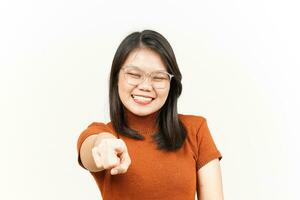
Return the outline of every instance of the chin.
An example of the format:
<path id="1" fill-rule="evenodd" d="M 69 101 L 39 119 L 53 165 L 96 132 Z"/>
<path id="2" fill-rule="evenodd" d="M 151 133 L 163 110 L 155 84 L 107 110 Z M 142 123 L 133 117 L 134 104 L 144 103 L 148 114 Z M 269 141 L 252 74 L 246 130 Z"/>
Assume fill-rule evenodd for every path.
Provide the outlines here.
<path id="1" fill-rule="evenodd" d="M 143 111 L 145 112 L 141 111 L 130 111 L 136 115 L 141 116 L 145 116 L 150 114 L 154 112 L 148 111 Z"/>
<path id="2" fill-rule="evenodd" d="M 151 110 L 139 108 L 133 108 L 131 107 L 130 109 L 130 106 L 128 110 L 132 112 L 134 114 L 140 116 L 145 116 L 153 113 L 157 111 L 157 109 L 151 109 Z"/>

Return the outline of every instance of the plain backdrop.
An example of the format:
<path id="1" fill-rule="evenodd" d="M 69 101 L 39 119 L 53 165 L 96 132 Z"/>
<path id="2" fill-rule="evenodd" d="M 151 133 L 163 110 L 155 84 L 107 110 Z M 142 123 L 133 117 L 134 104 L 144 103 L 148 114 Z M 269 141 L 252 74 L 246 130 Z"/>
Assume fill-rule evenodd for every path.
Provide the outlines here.
<path id="1" fill-rule="evenodd" d="M 100 193 L 91 175 L 77 164 L 76 142 L 80 133 L 93 121 L 109 122 L 108 97 L 108 78 L 113 56 L 121 40 L 131 32 L 152 29 L 164 35 L 172 45 L 183 77 L 183 91 L 178 103 L 178 113 L 200 115 L 206 118 L 215 142 L 224 157 L 221 161 L 225 200 L 265 200 L 300 199 L 298 188 L 300 164 L 298 158 L 299 152 L 299 96 L 299 66 L 300 41 L 299 20 L 299 3 L 290 1 L 255 0 L 249 1 L 157 1 L 108 1 L 94 0 L 90 1 L 58 0 L 45 1 L 41 0 L 9 0 L 0 2 L 0 87 L 1 91 L 0 106 L 1 133 L 0 146 L 1 157 L 0 174 L 0 199 L 7 200 L 51 200 L 55 199 L 92 200 L 100 199 Z"/>

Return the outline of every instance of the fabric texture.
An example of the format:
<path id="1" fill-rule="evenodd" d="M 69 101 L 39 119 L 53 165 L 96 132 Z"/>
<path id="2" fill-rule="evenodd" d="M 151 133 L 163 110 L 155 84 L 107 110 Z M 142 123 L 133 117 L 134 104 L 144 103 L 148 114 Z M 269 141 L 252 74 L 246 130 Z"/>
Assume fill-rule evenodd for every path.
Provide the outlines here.
<path id="1" fill-rule="evenodd" d="M 174 152 L 168 152 L 157 149 L 152 137 L 157 129 L 155 122 L 155 118 L 157 112 L 147 116 L 141 117 L 127 111 L 125 112 L 129 127 L 137 131 L 145 137 L 145 140 L 136 140 L 115 132 L 111 123 L 94 122 L 89 125 L 80 135 L 77 143 L 78 159 L 79 164 L 84 168 L 81 162 L 79 154 L 81 146 L 85 139 L 91 135 L 103 132 L 109 132 L 118 138 L 121 138 L 126 144 L 132 162 L 125 174 L 111 175 L 108 169 L 98 172 L 90 172 L 100 189 L 103 200 L 151 200 L 155 199 L 164 200 L 194 200 L 195 198 L 197 183 L 197 171 L 210 161 L 217 158 L 221 161 L 222 157 L 220 152 L 217 148 L 209 129 L 206 118 L 201 116 L 178 114 L 178 118 L 184 125 L 187 131 L 187 137 L 182 147 L 178 150 Z"/>

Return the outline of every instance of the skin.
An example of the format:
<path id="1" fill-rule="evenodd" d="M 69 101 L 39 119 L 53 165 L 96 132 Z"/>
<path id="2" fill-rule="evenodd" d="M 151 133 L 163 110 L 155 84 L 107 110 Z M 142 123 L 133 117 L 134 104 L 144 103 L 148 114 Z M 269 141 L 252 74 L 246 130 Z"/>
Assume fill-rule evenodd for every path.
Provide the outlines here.
<path id="1" fill-rule="evenodd" d="M 170 85 L 163 89 L 156 89 L 152 87 L 148 80 L 148 79 L 139 85 L 135 86 L 129 85 L 124 78 L 121 70 L 119 76 L 118 89 L 121 100 L 124 106 L 133 113 L 137 115 L 142 116 L 148 115 L 159 110 L 164 104 L 167 98 L 170 89 Z M 197 195 L 198 199 L 205 200 L 224 200 L 222 182 L 220 163 L 218 159 L 214 159 L 202 167 L 197 173 L 197 177 L 199 181 L 199 185 L 197 189 Z M 151 50 L 147 49 L 138 49 L 130 53 L 123 66 L 136 66 L 148 73 L 158 70 L 163 70 L 167 71 L 159 55 L 155 52 Z M 131 96 L 133 94 L 142 94 L 156 98 L 148 105 L 142 106 L 134 102 Z"/>
<path id="2" fill-rule="evenodd" d="M 126 108 L 133 113 L 139 116 L 145 116 L 157 111 L 163 106 L 168 96 L 169 91 L 170 87 L 170 83 L 166 88 L 161 89 L 157 89 L 153 88 L 149 80 L 147 79 L 143 82 L 137 86 L 133 86 L 127 83 L 124 76 L 123 70 L 120 70 L 119 76 L 118 89 L 119 94 L 121 101 Z M 151 73 L 151 72 L 160 70 L 167 71 L 165 66 L 159 55 L 155 52 L 149 49 L 143 48 L 132 51 L 129 55 L 122 66 L 134 66 L 138 67 L 142 70 L 147 73 Z M 135 102 L 131 96 L 132 94 L 136 94 L 150 96 L 155 98 L 150 104 L 146 105 L 140 105 Z"/>
<path id="3" fill-rule="evenodd" d="M 131 162 L 125 143 L 118 141 L 111 133 L 100 133 L 96 135 L 89 136 L 83 143 L 81 147 L 80 154 L 83 165 L 88 169 L 94 172 L 101 171 L 105 169 L 110 169 L 112 176 L 126 172 Z M 140 116 L 145 116 L 157 111 L 164 105 L 168 95 L 170 87 L 169 84 L 166 88 L 160 89 L 153 89 L 148 79 L 136 86 L 129 85 L 124 78 L 123 70 L 121 70 L 119 74 L 118 90 L 121 101 L 126 108 L 133 113 Z M 167 71 L 159 55 L 151 50 L 143 48 L 145 49 L 139 49 L 131 52 L 125 61 L 123 66 L 129 65 L 138 67 L 142 70 L 147 73 L 160 70 Z M 131 96 L 133 94 L 145 95 L 155 98 L 149 105 L 141 105 L 136 103 Z M 120 158 L 117 160 L 116 152 L 120 153 Z M 100 156 L 101 152 L 103 156 Z"/>
<path id="4" fill-rule="evenodd" d="M 114 175 L 121 174 L 126 172 L 131 162 L 130 157 L 127 151 L 126 144 L 119 141 L 112 135 L 109 133 L 99 133 L 101 134 L 89 136 L 82 145 L 81 150 L 81 158 L 84 166 L 91 171 L 100 171 L 104 169 L 111 169 L 111 174 Z M 133 113 L 140 116 L 145 116 L 157 111 L 163 106 L 167 98 L 170 89 L 169 85 L 163 89 L 154 89 L 147 79 L 139 85 L 135 86 L 129 85 L 124 78 L 121 69 L 119 76 L 118 89 L 121 101 L 126 108 Z M 214 159 L 199 169 L 197 173 L 198 182 L 199 182 L 197 189 L 197 197 L 201 200 L 224 200 L 223 194 L 221 172 L 220 164 L 218 159 Z M 151 50 L 147 49 L 139 49 L 130 53 L 123 66 L 129 65 L 138 67 L 148 73 L 158 70 L 166 70 L 166 69 L 159 55 Z M 135 102 L 131 96 L 133 94 L 137 94 L 149 96 L 155 98 L 149 105 L 140 105 Z M 120 159 L 117 159 L 116 154 L 116 152 L 120 151 L 122 152 Z M 110 149 L 111 151 L 103 155 L 101 159 L 99 152 L 105 152 Z M 91 149 L 93 148 L 93 154 L 91 154 Z M 96 164 L 98 160 L 100 164 Z"/>
<path id="5" fill-rule="evenodd" d="M 197 174 L 198 174 L 199 185 L 197 189 L 197 195 L 198 199 L 203 200 L 222 200 L 224 199 L 222 182 L 221 169 L 219 159 L 214 159 L 199 169 Z"/>

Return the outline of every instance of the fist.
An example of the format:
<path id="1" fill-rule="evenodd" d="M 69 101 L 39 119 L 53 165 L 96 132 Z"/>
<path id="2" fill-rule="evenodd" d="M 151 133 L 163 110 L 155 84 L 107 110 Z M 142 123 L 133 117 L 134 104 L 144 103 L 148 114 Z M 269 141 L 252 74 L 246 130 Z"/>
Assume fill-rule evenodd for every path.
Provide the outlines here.
<path id="1" fill-rule="evenodd" d="M 114 175 L 126 173 L 131 163 L 131 161 L 130 157 L 128 153 L 127 147 L 125 143 L 122 139 L 110 138 L 103 138 L 99 144 L 92 148 L 92 155 L 94 160 L 97 167 L 102 167 L 106 170 L 110 170 L 111 175 Z"/>

